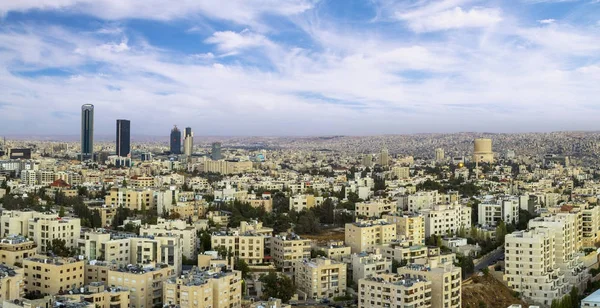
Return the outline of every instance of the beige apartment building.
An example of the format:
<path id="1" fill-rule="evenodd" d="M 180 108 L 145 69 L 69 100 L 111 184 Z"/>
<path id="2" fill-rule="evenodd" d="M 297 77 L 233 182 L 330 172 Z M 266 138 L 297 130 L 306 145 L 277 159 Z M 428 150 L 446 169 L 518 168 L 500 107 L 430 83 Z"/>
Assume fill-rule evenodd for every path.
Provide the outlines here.
<path id="1" fill-rule="evenodd" d="M 436 205 L 429 209 L 425 209 L 420 211 L 424 218 L 425 224 L 425 236 L 429 237 L 433 235 L 449 235 L 456 234 L 461 227 L 467 229 L 471 228 L 471 208 L 467 206 L 462 206 L 458 204 L 450 204 L 448 205 Z"/>
<path id="2" fill-rule="evenodd" d="M 163 284 L 169 279 L 175 277 L 175 272 L 173 268 L 165 264 L 157 264 L 154 266 L 150 265 L 146 266 L 132 265 L 113 270 L 109 270 L 108 275 L 108 286 L 115 288 L 122 288 L 130 290 L 130 307 L 135 308 L 149 308 L 158 305 L 162 305 L 163 295 Z"/>
<path id="3" fill-rule="evenodd" d="M 187 274 L 177 278 L 172 278 L 164 283 L 163 303 L 167 305 L 176 305 L 182 308 L 220 308 L 241 307 L 242 291 L 242 280 L 240 271 L 232 271 L 228 270 L 218 271 L 204 271 L 194 267 Z"/>
<path id="4" fill-rule="evenodd" d="M 32 292 L 42 294 L 48 294 L 53 295 L 62 292 L 67 292 L 73 289 L 82 287 L 84 284 L 84 262 L 73 258 L 55 258 L 43 256 L 36 256 L 24 260 L 23 264 L 25 279 L 25 293 Z"/>
<path id="5" fill-rule="evenodd" d="M 108 286 L 108 273 L 110 269 L 118 269 L 120 266 L 104 261 L 90 260 L 85 263 L 84 268 L 84 284 L 87 285 L 91 284 L 95 282 L 101 282 Z"/>
<path id="6" fill-rule="evenodd" d="M 327 258 L 337 261 L 342 261 L 346 257 L 351 257 L 351 247 L 345 245 L 343 241 L 330 241 L 324 246 L 316 246 L 315 250 L 320 250 L 324 252 Z"/>
<path id="7" fill-rule="evenodd" d="M 294 268 L 294 262 L 306 259 L 310 259 L 311 255 L 311 240 L 307 239 L 301 239 L 297 234 L 288 234 L 286 235 L 277 235 L 270 239 L 271 255 L 273 258 L 275 265 L 284 272 L 292 272 Z"/>
<path id="8" fill-rule="evenodd" d="M 144 207 L 147 210 L 155 207 L 155 203 L 154 196 L 155 191 L 150 189 L 134 188 L 123 188 L 113 187 L 109 193 L 105 197 L 105 204 L 117 208 L 121 206 L 133 210 L 142 211 Z"/>
<path id="9" fill-rule="evenodd" d="M 360 279 L 358 283 L 358 308 L 386 308 L 421 307 L 425 308 L 432 307 L 432 282 L 427 280 L 408 278 L 403 275 L 393 274 L 383 274 L 372 277 Z"/>
<path id="10" fill-rule="evenodd" d="M 131 187 L 136 188 L 146 188 L 155 186 L 155 178 L 150 176 L 132 176 L 130 179 L 130 183 Z"/>
<path id="11" fill-rule="evenodd" d="M 232 252 L 235 256 L 249 264 L 260 264 L 264 262 L 264 258 L 265 236 L 251 232 L 241 233 L 238 231 L 231 232 L 216 232 L 211 235 L 212 249 L 215 250 L 219 247 L 225 247 L 227 250 Z"/>
<path id="12" fill-rule="evenodd" d="M 395 203 L 392 203 L 386 199 L 382 200 L 376 200 L 361 202 L 356 203 L 355 208 L 355 212 L 357 216 L 362 217 L 373 218 L 377 219 L 381 218 L 383 214 L 395 212 L 397 207 Z"/>
<path id="13" fill-rule="evenodd" d="M 118 288 L 107 288 L 103 282 L 92 282 L 90 285 L 86 285 L 82 288 L 74 290 L 72 294 L 64 294 L 62 297 L 89 303 L 93 304 L 95 308 L 130 308 L 130 302 L 129 300 L 130 294 L 129 290 Z"/>
<path id="14" fill-rule="evenodd" d="M 295 270 L 294 279 L 299 294 L 303 295 L 308 299 L 334 298 L 334 297 L 346 295 L 346 264 L 344 263 L 322 258 L 317 259 L 297 261 L 294 265 Z"/>
<path id="15" fill-rule="evenodd" d="M 582 208 L 582 247 L 595 247 L 596 243 L 600 242 L 600 206 L 591 206 L 587 205 Z"/>
<path id="16" fill-rule="evenodd" d="M 546 227 L 530 227 L 530 230 L 519 231 L 509 234 L 505 237 L 505 270 L 504 279 L 512 290 L 520 293 L 523 297 L 536 303 L 542 304 L 549 307 L 553 299 L 562 298 L 570 289 L 569 285 L 565 279 L 565 274 L 561 272 L 556 262 L 556 234 L 550 229 Z"/>
<path id="17" fill-rule="evenodd" d="M 190 260 L 195 259 L 198 253 L 198 248 L 197 231 L 195 227 L 191 225 L 187 225 L 185 221 L 179 220 L 166 220 L 162 218 L 159 218 L 156 225 L 145 225 L 140 228 L 140 236 L 153 236 L 157 237 L 168 236 L 176 236 L 182 239 L 183 243 L 183 255 Z"/>
<path id="18" fill-rule="evenodd" d="M 291 197 L 289 202 L 290 210 L 295 210 L 293 211 L 299 212 L 305 209 L 309 209 L 321 205 L 324 201 L 324 197 L 316 197 L 311 194 L 302 194 L 296 195 Z"/>
<path id="19" fill-rule="evenodd" d="M 35 255 L 37 250 L 36 246 L 34 242 L 20 235 L 12 235 L 0 240 L 0 264 L 9 265 L 11 266 L 17 264 L 21 264 L 18 266 L 22 266 L 23 260 L 27 258 Z"/>
<path id="20" fill-rule="evenodd" d="M 414 243 L 423 245 L 425 242 L 425 222 L 424 217 L 420 214 L 416 214 L 411 213 L 407 214 L 395 214 L 383 215 L 383 219 L 392 224 L 396 224 L 396 230 L 398 235 L 398 239 L 407 239 L 413 241 Z"/>
<path id="21" fill-rule="evenodd" d="M 24 294 L 24 287 L 24 280 L 23 269 L 4 265 L 0 265 L 0 303 L 4 301 L 10 301 L 21 298 Z"/>
<path id="22" fill-rule="evenodd" d="M 403 167 L 395 166 L 397 167 L 393 167 L 391 171 L 392 175 L 398 179 L 402 180 L 405 179 L 409 179 L 410 177 L 410 168 L 408 167 Z"/>
<path id="23" fill-rule="evenodd" d="M 351 253 L 359 253 L 367 250 L 379 245 L 389 243 L 397 239 L 396 224 L 391 224 L 384 220 L 371 220 L 369 221 L 361 221 L 353 223 L 347 223 L 345 226 L 345 241 L 346 245 L 351 246 Z"/>
<path id="24" fill-rule="evenodd" d="M 54 214 L 49 214 L 30 211 L 23 212 L 19 211 L 4 211 L 0 217 L 0 225 L 2 237 L 6 238 L 10 235 L 21 235 L 29 238 L 36 244 L 38 252 L 45 252 L 49 244 L 55 239 L 63 239 L 68 248 L 77 248 L 77 241 L 80 235 L 80 219 L 76 218 L 61 218 Z"/>
<path id="25" fill-rule="evenodd" d="M 351 258 L 350 263 L 352 274 L 352 278 L 354 283 L 358 283 L 360 279 L 372 277 L 376 275 L 390 273 L 392 272 L 392 259 L 386 257 L 379 253 L 379 249 L 373 249 L 373 252 L 371 253 L 362 252 L 357 254 L 352 254 Z"/>
<path id="26" fill-rule="evenodd" d="M 251 161 L 231 161 L 219 160 L 215 161 L 209 160 L 203 161 L 203 172 L 212 172 L 222 174 L 239 174 L 248 172 L 253 170 L 253 166 Z"/>
<path id="27" fill-rule="evenodd" d="M 399 275 L 404 275 L 405 279 L 409 278 L 422 280 L 431 281 L 431 308 L 461 308 L 461 292 L 462 280 L 460 267 L 456 267 L 452 264 L 447 264 L 439 265 L 431 260 L 430 263 L 425 265 L 419 264 L 410 264 L 397 270 Z"/>

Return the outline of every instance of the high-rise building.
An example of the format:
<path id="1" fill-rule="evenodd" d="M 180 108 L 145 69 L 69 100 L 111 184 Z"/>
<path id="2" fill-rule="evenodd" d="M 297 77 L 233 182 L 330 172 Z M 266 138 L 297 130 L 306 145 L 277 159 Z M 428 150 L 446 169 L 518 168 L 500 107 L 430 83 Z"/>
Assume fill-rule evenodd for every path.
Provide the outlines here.
<path id="1" fill-rule="evenodd" d="M 379 164 L 384 167 L 390 166 L 389 165 L 390 161 L 389 160 L 389 153 L 388 149 L 384 147 L 381 151 L 379 158 Z"/>
<path id="2" fill-rule="evenodd" d="M 474 144 L 474 148 L 473 161 L 480 163 L 493 163 L 494 158 L 494 154 L 492 150 L 492 140 L 490 139 L 478 138 L 480 139 L 475 139 Z"/>
<path id="3" fill-rule="evenodd" d="M 126 157 L 130 155 L 130 120 L 118 119 L 116 125 L 116 155 L 122 157 Z"/>
<path id="4" fill-rule="evenodd" d="M 219 142 L 214 142 L 213 144 L 212 142 L 212 147 L 211 156 L 212 160 L 218 160 L 222 159 L 221 152 L 221 143 Z"/>
<path id="5" fill-rule="evenodd" d="M 81 126 L 81 156 L 82 160 L 87 159 L 93 158 L 93 145 L 94 107 L 91 103 L 82 105 Z"/>
<path id="6" fill-rule="evenodd" d="M 436 162 L 440 162 L 444 161 L 445 157 L 445 154 L 444 149 L 440 148 L 437 148 L 435 151 L 435 160 Z"/>
<path id="7" fill-rule="evenodd" d="M 181 132 L 176 126 L 171 130 L 170 139 L 170 150 L 171 154 L 181 154 Z"/>
<path id="8" fill-rule="evenodd" d="M 193 151 L 193 133 L 191 127 L 187 127 L 186 129 L 185 127 L 184 144 L 184 154 L 187 156 L 191 156 Z"/>

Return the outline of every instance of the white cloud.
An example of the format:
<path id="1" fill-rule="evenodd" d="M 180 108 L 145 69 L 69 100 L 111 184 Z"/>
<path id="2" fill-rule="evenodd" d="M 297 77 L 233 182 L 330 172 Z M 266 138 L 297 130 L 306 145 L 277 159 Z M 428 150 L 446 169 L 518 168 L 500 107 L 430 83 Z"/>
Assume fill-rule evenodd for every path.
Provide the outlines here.
<path id="1" fill-rule="evenodd" d="M 271 46 L 272 42 L 263 35 L 254 33 L 247 29 L 246 29 L 238 33 L 231 31 L 222 31 L 216 32 L 204 42 L 216 45 L 219 50 L 223 52 L 237 52 L 241 50 L 264 46 Z"/>
<path id="2" fill-rule="evenodd" d="M 545 19 L 541 20 L 538 20 L 538 23 L 543 24 L 552 24 L 556 22 L 556 20 L 554 19 Z"/>
<path id="3" fill-rule="evenodd" d="M 466 28 L 483 28 L 492 26 L 502 21 L 501 12 L 500 10 L 492 8 L 472 8 L 464 11 L 461 7 L 454 7 L 456 8 L 434 13 L 430 15 L 415 17 L 406 17 L 402 15 L 398 16 L 402 19 L 405 19 L 412 30 L 416 32 L 430 32 Z"/>
<path id="4" fill-rule="evenodd" d="M 179 0 L 175 2 L 166 0 L 14 0 L 0 1 L 0 16 L 12 11 L 26 12 L 32 10 L 59 10 L 65 12 L 89 14 L 107 20 L 116 20 L 134 18 L 168 21 L 179 18 L 191 18 L 201 15 L 207 16 L 209 18 L 231 21 L 245 25 L 249 25 L 259 28 L 265 27 L 259 22 L 263 14 L 271 14 L 289 16 L 301 13 L 312 8 L 316 0 L 229 0 L 225 3 L 221 0 Z"/>

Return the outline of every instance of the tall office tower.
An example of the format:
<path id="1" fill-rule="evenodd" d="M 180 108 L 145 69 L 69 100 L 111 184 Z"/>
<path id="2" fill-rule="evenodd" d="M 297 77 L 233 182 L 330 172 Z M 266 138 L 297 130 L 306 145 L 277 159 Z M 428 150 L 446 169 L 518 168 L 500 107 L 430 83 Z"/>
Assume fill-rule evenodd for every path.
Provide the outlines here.
<path id="1" fill-rule="evenodd" d="M 445 157 L 445 154 L 444 149 L 440 148 L 437 148 L 435 151 L 435 160 L 436 162 L 440 162 L 444 161 Z"/>
<path id="2" fill-rule="evenodd" d="M 212 160 L 219 160 L 222 158 L 221 153 L 221 143 L 219 142 L 214 142 L 213 144 L 212 142 L 212 147 L 211 156 Z"/>
<path id="3" fill-rule="evenodd" d="M 181 154 L 181 132 L 176 126 L 171 130 L 170 139 L 170 150 L 171 154 Z"/>
<path id="4" fill-rule="evenodd" d="M 384 167 L 389 166 L 389 153 L 387 148 L 385 146 L 381 151 L 379 158 L 379 164 Z"/>
<path id="5" fill-rule="evenodd" d="M 94 107 L 91 103 L 82 105 L 81 126 L 81 160 L 89 159 L 93 159 L 93 151 L 94 147 L 93 145 Z"/>
<path id="6" fill-rule="evenodd" d="M 116 123 L 116 155 L 122 157 L 126 157 L 130 155 L 130 120 L 119 119 Z"/>
<path id="7" fill-rule="evenodd" d="M 362 157 L 362 163 L 363 167 L 368 168 L 372 167 L 372 163 L 373 157 L 371 154 L 364 154 Z"/>
<path id="8" fill-rule="evenodd" d="M 185 128 L 184 147 L 184 154 L 187 156 L 191 156 L 193 151 L 193 133 L 191 128 L 190 127 L 186 127 L 188 128 Z"/>
<path id="9" fill-rule="evenodd" d="M 484 163 L 493 163 L 494 158 L 494 154 L 492 150 L 492 139 L 477 138 L 479 139 L 475 139 L 474 146 L 473 162 Z"/>

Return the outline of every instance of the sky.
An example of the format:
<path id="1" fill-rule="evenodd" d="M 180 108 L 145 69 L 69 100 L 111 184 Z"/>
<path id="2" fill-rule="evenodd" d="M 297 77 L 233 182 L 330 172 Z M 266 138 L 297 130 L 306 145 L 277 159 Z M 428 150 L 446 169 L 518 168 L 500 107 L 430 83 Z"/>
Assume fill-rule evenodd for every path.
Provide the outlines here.
<path id="1" fill-rule="evenodd" d="M 362 135 L 476 131 L 481 132 L 525 132 L 579 130 L 598 130 L 600 123 L 600 0 L 400 0 L 18 0 L 0 1 L 0 134 L 43 134 L 79 135 L 81 104 L 95 105 L 95 134 L 114 135 L 116 119 L 130 119 L 133 135 L 167 136 L 173 125 L 192 128 L 197 136 Z"/>

